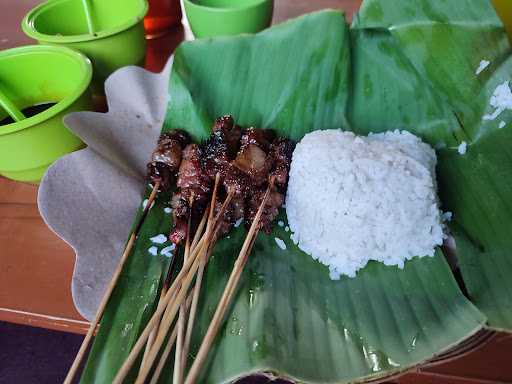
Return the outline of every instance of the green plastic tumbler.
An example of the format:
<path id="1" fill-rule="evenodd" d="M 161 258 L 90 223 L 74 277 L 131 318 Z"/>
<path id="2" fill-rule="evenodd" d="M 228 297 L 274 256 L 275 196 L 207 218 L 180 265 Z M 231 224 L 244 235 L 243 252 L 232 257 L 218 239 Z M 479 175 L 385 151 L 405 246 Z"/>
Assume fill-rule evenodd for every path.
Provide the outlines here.
<path id="1" fill-rule="evenodd" d="M 66 128 L 62 121 L 63 116 L 71 112 L 92 109 L 92 104 L 89 86 L 92 76 L 92 66 L 90 60 L 79 52 L 63 47 L 38 45 L 22 47 L 0 51 L 0 88 L 3 94 L 20 110 L 42 104 L 52 103 L 56 104 L 40 113 L 17 122 L 0 125 L 0 175 L 15 180 L 38 183 L 49 165 L 61 156 L 84 147 L 83 142 Z M 7 112 L 0 108 L 0 122 L 8 117 Z"/>
<path id="2" fill-rule="evenodd" d="M 256 33 L 270 26 L 273 14 L 273 0 L 184 0 L 185 11 L 193 33 L 196 38 L 201 38 L 218 36 L 233 35 L 244 33 Z"/>
<path id="3" fill-rule="evenodd" d="M 143 65 L 146 45 L 143 19 L 148 9 L 147 0 L 51 0 L 36 7 L 29 12 L 22 21 L 22 28 L 25 34 L 43 44 L 62 45 L 79 50 L 90 58 L 93 64 L 95 80 L 101 83 L 113 72 L 119 68 L 129 65 Z"/>

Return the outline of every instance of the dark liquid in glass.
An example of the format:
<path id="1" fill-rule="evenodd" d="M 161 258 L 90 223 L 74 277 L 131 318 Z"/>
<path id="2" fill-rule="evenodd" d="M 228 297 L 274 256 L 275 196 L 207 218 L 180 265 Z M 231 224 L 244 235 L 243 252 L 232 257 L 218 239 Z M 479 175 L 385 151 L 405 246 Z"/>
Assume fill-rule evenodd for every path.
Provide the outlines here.
<path id="1" fill-rule="evenodd" d="M 182 14 L 179 0 L 149 0 L 149 10 L 144 19 L 144 25 L 146 32 L 146 36 L 149 38 L 157 37 L 164 34 L 174 26 L 181 23 Z"/>
<path id="2" fill-rule="evenodd" d="M 34 116 L 50 108 L 56 104 L 57 103 L 42 103 L 44 104 L 40 104 L 33 106 L 28 107 L 22 110 L 23 115 L 27 118 Z M 0 126 L 14 123 L 15 122 L 9 115 L 2 120 L 0 122 Z"/>

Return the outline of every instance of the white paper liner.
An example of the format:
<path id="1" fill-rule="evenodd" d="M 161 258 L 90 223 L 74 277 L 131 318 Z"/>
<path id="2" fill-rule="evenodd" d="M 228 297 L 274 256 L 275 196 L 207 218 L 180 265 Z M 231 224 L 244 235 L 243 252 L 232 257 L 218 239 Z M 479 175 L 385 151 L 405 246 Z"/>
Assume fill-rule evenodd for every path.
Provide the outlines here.
<path id="1" fill-rule="evenodd" d="M 145 184 L 146 165 L 155 146 L 162 127 L 168 100 L 168 79 L 173 60 L 172 56 L 162 73 L 154 74 L 138 67 L 125 67 L 112 74 L 104 84 L 109 108 L 109 113 L 84 112 L 72 113 L 64 118 L 64 124 L 89 146 L 85 149 L 63 157 L 49 168 L 41 182 L 38 195 L 39 210 L 46 224 L 75 250 L 76 260 L 72 282 L 72 292 L 74 303 L 81 315 L 90 320 L 94 317 L 105 289 L 120 258 L 141 199 Z"/>

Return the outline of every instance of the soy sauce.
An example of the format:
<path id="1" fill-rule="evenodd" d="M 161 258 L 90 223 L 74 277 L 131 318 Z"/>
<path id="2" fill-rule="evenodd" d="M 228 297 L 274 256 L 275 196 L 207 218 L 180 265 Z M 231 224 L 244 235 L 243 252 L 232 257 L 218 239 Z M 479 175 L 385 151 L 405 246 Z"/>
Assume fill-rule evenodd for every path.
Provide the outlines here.
<path id="1" fill-rule="evenodd" d="M 44 104 L 40 104 L 33 106 L 28 107 L 22 110 L 23 115 L 27 118 L 34 116 L 50 108 L 55 105 L 57 104 L 55 103 L 42 103 Z M 0 122 L 0 126 L 14 123 L 15 122 L 9 115 L 2 120 Z"/>

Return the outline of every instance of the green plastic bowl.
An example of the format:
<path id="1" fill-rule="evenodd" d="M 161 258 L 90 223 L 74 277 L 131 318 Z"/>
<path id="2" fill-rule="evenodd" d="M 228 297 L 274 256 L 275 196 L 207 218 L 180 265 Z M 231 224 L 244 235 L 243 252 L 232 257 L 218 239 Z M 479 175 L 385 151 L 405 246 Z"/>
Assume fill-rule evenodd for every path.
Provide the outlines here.
<path id="1" fill-rule="evenodd" d="M 230 35 L 235 35 L 243 33 L 256 33 L 270 26 L 273 13 L 274 0 L 184 0 L 185 11 L 193 33 L 195 37 L 199 38 Z"/>
<path id="2" fill-rule="evenodd" d="M 49 165 L 61 156 L 84 147 L 83 142 L 69 131 L 63 124 L 62 119 L 65 114 L 76 111 L 92 109 L 92 102 L 88 88 L 92 77 L 92 66 L 90 60 L 80 53 L 64 47 L 38 45 L 22 47 L 0 51 L 0 85 L 4 93 L 20 110 L 44 103 L 58 103 L 48 109 L 36 115 L 14 123 L 0 126 L 0 174 L 14 180 L 38 183 Z M 0 107 L 0 121 L 7 117 L 7 113 Z"/>
<path id="3" fill-rule="evenodd" d="M 110 74 L 119 68 L 129 65 L 142 65 L 144 60 L 146 45 L 143 20 L 148 8 L 147 0 L 88 0 L 96 33 L 89 34 L 82 0 L 51 0 L 36 7 L 29 12 L 22 21 L 22 28 L 25 34 L 43 44 L 62 45 L 79 50 L 90 58 L 93 63 L 95 79 L 102 83 Z"/>

